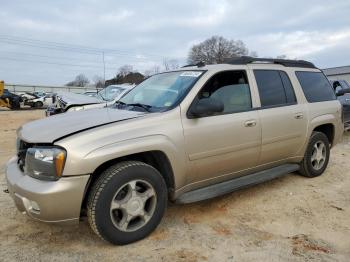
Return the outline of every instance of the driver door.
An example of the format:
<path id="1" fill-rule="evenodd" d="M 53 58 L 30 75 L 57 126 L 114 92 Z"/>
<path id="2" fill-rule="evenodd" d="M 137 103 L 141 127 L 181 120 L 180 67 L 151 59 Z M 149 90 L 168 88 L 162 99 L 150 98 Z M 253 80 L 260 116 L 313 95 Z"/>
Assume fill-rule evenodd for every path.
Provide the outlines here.
<path id="1" fill-rule="evenodd" d="M 191 168 L 188 177 L 188 183 L 200 183 L 201 186 L 229 179 L 237 175 L 237 172 L 257 165 L 260 152 L 261 142 L 261 129 L 260 122 L 257 111 L 252 109 L 251 91 L 246 72 L 247 71 L 241 70 L 219 72 L 215 75 L 206 83 L 198 94 L 194 102 L 204 98 L 213 98 L 221 101 L 224 105 L 224 110 L 219 114 L 191 119 L 187 118 L 183 118 L 183 125 L 186 148 Z"/>

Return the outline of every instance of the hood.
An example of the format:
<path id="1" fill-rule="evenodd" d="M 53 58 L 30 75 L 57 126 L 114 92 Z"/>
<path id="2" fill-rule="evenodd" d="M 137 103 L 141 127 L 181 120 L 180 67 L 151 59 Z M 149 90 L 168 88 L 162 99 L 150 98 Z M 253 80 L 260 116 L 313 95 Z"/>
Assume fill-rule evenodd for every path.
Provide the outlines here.
<path id="1" fill-rule="evenodd" d="M 74 105 L 84 105 L 91 104 L 101 103 L 105 102 L 95 97 L 93 97 L 81 94 L 77 94 L 68 92 L 60 92 L 57 94 L 60 98 L 60 99 L 64 101 L 67 105 L 67 106 Z"/>
<path id="2" fill-rule="evenodd" d="M 78 111 L 67 114 L 54 115 L 54 116 L 47 118 L 30 122 L 22 126 L 18 131 L 18 137 L 29 143 L 53 143 L 54 141 L 71 134 L 95 127 L 111 123 L 139 117 L 144 115 L 147 113 L 134 111 L 120 110 L 113 108 L 100 108 L 84 111 Z"/>

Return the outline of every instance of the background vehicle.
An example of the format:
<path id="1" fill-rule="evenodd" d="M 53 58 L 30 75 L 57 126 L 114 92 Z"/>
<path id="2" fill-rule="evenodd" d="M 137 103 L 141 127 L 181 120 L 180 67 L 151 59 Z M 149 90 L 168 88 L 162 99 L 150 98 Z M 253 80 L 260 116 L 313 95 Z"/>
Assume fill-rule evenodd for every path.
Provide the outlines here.
<path id="1" fill-rule="evenodd" d="M 98 93 L 98 91 L 87 91 L 82 94 L 93 97 L 96 97 Z"/>
<path id="2" fill-rule="evenodd" d="M 126 244 L 142 239 L 151 233 L 161 221 L 169 199 L 178 203 L 190 203 L 211 198 L 295 172 L 310 178 L 322 175 L 327 168 L 331 148 L 341 139 L 343 132 L 340 105 L 329 82 L 323 73 L 310 62 L 290 60 L 241 57 L 229 60 L 224 64 L 191 66 L 151 76 L 126 94 L 117 102 L 115 107 L 100 108 L 61 115 L 25 124 L 18 130 L 18 155 L 11 159 L 7 165 L 6 174 L 9 191 L 19 210 L 40 221 L 70 223 L 79 221 L 82 210 L 86 211 L 91 228 L 101 238 L 114 244 Z"/>
<path id="3" fill-rule="evenodd" d="M 343 113 L 343 117 L 344 121 L 345 129 L 348 130 L 350 129 L 350 84 L 345 80 L 330 80 L 330 81 L 333 86 L 336 95 L 338 100 L 339 100 L 342 105 Z"/>
<path id="4" fill-rule="evenodd" d="M 15 94 L 8 91 L 8 89 L 4 89 L 4 82 L 2 81 L 0 81 L 0 106 L 7 107 L 13 109 L 19 109 L 20 107 L 20 102 L 22 101 L 21 97 Z"/>
<path id="5" fill-rule="evenodd" d="M 55 94 L 51 93 L 43 93 L 43 94 L 39 96 L 38 94 L 31 93 L 27 93 L 21 97 L 23 97 L 24 106 L 25 105 L 27 105 L 33 108 L 40 108 L 47 107 L 53 105 L 54 99 Z"/>
<path id="6" fill-rule="evenodd" d="M 48 116 L 61 113 L 75 111 L 97 108 L 100 108 L 113 105 L 117 101 L 126 93 L 135 87 L 135 85 L 124 84 L 122 85 L 111 85 L 99 91 L 95 97 L 85 95 L 81 94 L 77 94 L 65 92 L 65 93 L 61 92 L 57 95 L 55 104 L 49 107 L 46 111 L 46 115 Z"/>

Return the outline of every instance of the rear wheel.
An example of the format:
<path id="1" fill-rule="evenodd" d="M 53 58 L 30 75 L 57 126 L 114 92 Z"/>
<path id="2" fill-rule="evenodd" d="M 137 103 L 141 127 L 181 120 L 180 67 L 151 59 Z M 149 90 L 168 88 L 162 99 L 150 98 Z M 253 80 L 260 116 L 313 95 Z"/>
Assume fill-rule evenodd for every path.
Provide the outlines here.
<path id="1" fill-rule="evenodd" d="M 161 221 L 167 205 L 167 188 L 164 180 L 160 173 L 153 167 L 142 162 L 134 161 L 126 161 L 115 165 L 104 171 L 94 184 L 88 199 L 88 218 L 90 225 L 96 234 L 100 236 L 101 238 L 114 244 L 123 245 L 142 239 L 151 233 Z"/>
<path id="2" fill-rule="evenodd" d="M 301 163 L 300 173 L 304 176 L 309 177 L 315 177 L 320 176 L 324 172 L 327 167 L 329 161 L 330 151 L 329 141 L 327 137 L 324 133 L 318 132 L 313 132 L 310 138 L 308 146 L 305 153 L 303 161 Z"/>

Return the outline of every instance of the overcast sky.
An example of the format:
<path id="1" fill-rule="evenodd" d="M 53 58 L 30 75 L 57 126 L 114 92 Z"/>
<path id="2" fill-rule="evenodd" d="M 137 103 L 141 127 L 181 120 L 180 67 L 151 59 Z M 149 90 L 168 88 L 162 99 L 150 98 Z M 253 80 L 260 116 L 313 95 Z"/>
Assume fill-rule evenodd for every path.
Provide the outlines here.
<path id="1" fill-rule="evenodd" d="M 290 58 L 309 59 L 321 68 L 350 65 L 350 0 L 329 1 L 315 0 L 270 1 L 246 0 L 232 1 L 216 0 L 212 1 L 204 0 L 193 1 L 187 0 L 167 1 L 163 0 L 141 1 L 92 0 L 86 1 L 73 0 L 51 1 L 20 1 L 12 0 L 2 2 L 0 10 L 0 78 L 10 83 L 21 83 L 62 85 L 71 80 L 79 73 L 83 73 L 92 79 L 94 75 L 103 76 L 102 50 L 106 50 L 105 55 L 107 79 L 114 76 L 119 66 L 130 63 L 136 69 L 142 72 L 162 62 L 164 58 L 178 60 L 180 64 L 185 63 L 188 51 L 192 45 L 200 42 L 213 35 L 220 35 L 229 39 L 242 40 L 250 51 L 256 51 L 261 57 L 274 57 L 280 55 L 285 55 Z"/>

